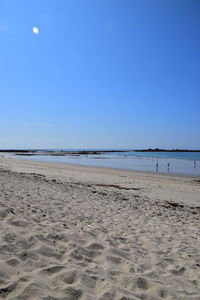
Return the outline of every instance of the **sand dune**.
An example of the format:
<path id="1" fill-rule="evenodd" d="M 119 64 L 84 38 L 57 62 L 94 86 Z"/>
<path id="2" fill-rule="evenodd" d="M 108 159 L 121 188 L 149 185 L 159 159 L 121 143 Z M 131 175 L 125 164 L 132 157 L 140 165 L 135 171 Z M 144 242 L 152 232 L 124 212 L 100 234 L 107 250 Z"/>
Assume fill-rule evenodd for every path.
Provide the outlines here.
<path id="1" fill-rule="evenodd" d="M 0 299 L 38 299 L 53 300 L 60 299 L 73 300 L 80 299 L 89 300 L 96 299 L 100 300 L 157 299 L 178 299 L 182 300 L 195 299 L 200 299 L 200 184 L 197 178 L 180 177 L 137 173 L 117 170 L 111 170 L 56 164 L 40 163 L 2 158 L 0 164 Z"/>

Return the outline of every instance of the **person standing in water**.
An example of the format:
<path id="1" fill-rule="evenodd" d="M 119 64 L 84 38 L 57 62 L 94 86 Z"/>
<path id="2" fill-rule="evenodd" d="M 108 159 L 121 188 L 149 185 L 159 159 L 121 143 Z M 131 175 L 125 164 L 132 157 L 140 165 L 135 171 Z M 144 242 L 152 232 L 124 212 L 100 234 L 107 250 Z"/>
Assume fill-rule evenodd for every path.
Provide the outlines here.
<path id="1" fill-rule="evenodd" d="M 196 167 L 196 160 L 194 160 L 194 170 Z"/>

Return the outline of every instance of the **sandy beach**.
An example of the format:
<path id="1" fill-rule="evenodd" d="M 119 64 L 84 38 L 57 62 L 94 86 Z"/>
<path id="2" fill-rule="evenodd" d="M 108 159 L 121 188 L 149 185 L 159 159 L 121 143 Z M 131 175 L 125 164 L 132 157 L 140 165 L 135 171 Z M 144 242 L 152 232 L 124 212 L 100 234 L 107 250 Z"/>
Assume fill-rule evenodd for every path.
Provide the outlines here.
<path id="1" fill-rule="evenodd" d="M 136 299 L 151 300 L 161 299 L 200 300 L 200 178 L 174 176 L 90 167 L 51 163 L 43 163 L 19 160 L 11 158 L 0 158 L 0 299 L 15 299 L 74 300 L 78 299 L 91 300 L 127 300 Z"/>

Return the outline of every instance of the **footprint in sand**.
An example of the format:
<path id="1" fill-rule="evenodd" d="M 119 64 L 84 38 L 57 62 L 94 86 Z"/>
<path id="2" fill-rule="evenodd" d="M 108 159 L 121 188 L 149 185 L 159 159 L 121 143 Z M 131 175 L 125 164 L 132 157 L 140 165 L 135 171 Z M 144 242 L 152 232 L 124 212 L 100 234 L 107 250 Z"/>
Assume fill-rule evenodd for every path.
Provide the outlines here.
<path id="1" fill-rule="evenodd" d="M 9 266 L 13 266 L 14 267 L 19 264 L 19 261 L 16 259 L 10 259 L 12 260 L 8 260 L 7 263 Z"/>
<path id="2" fill-rule="evenodd" d="M 115 255 L 128 260 L 130 257 L 130 253 L 126 251 L 122 250 L 118 248 L 112 247 L 110 250 L 111 253 Z"/>
<path id="3" fill-rule="evenodd" d="M 82 284 L 89 288 L 94 289 L 96 285 L 96 283 L 98 279 L 98 277 L 94 276 L 88 276 L 90 275 L 83 273 L 85 274 L 81 274 L 81 280 Z"/>
<path id="4" fill-rule="evenodd" d="M 42 270 L 42 272 L 47 273 L 45 274 L 51 275 L 55 273 L 59 272 L 65 268 L 66 267 L 62 266 L 56 265 L 58 266 L 53 266 Z"/>
<path id="5" fill-rule="evenodd" d="M 136 281 L 137 286 L 139 289 L 146 290 L 149 288 L 148 285 L 147 280 L 145 278 L 139 277 L 138 277 Z"/>
<path id="6" fill-rule="evenodd" d="M 65 288 L 65 292 L 67 296 L 66 300 L 76 300 L 80 299 L 83 293 L 81 289 L 77 289 L 70 287 L 66 289 Z"/>
<path id="7" fill-rule="evenodd" d="M 98 243 L 91 243 L 87 248 L 90 250 L 99 251 L 104 249 L 103 245 L 102 245 Z"/>
<path id="8" fill-rule="evenodd" d="M 110 262 L 114 264 L 120 264 L 122 260 L 120 257 L 110 256 L 106 256 L 106 259 Z"/>
<path id="9" fill-rule="evenodd" d="M 116 292 L 113 290 L 111 290 L 106 292 L 98 299 L 101 300 L 114 300 Z"/>
<path id="10" fill-rule="evenodd" d="M 63 281 L 64 283 L 68 284 L 72 284 L 74 283 L 76 278 L 77 278 L 77 271 L 75 270 L 71 270 L 66 272 L 65 272 L 59 275 L 59 279 Z"/>
<path id="11" fill-rule="evenodd" d="M 0 297 L 5 298 L 17 288 L 17 282 L 13 283 L 7 286 L 8 287 L 0 288 Z"/>

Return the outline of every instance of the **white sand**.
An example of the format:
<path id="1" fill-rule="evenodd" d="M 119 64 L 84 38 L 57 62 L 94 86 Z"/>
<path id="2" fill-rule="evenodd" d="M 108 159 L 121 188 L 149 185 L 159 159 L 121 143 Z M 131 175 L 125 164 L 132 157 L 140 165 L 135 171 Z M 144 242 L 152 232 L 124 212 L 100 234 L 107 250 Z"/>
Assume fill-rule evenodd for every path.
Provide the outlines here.
<path id="1" fill-rule="evenodd" d="M 132 299 L 184 299 L 200 299 L 200 178 L 181 177 L 116 170 L 48 163 L 41 163 L 5 158 L 1 158 L 0 164 L 0 299 L 64 299 L 68 300 L 83 299 L 121 300 Z"/>

